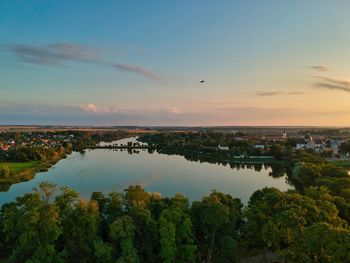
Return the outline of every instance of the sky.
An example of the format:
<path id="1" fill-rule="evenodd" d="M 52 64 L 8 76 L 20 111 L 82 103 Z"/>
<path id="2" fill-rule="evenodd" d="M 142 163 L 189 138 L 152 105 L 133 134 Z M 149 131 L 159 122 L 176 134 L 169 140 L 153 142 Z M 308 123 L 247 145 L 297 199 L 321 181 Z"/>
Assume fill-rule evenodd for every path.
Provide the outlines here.
<path id="1" fill-rule="evenodd" d="M 210 0 L 181 0 L 175 1 L 153 0 L 144 1 L 92 0 L 69 1 L 63 0 L 2 0 L 0 4 L 0 125 L 125 125 L 166 125 L 199 126 L 232 125 L 350 126 L 350 1 L 341 0 L 295 0 L 291 1 L 269 0 L 260 1 Z"/>

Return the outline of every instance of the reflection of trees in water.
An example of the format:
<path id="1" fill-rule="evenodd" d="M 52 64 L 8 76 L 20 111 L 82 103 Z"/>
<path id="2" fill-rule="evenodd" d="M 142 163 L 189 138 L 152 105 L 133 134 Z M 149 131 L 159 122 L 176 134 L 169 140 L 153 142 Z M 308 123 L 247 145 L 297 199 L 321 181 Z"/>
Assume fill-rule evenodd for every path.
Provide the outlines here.
<path id="1" fill-rule="evenodd" d="M 155 152 L 162 154 L 183 156 L 186 160 L 195 162 L 206 163 L 221 165 L 225 167 L 229 166 L 232 169 L 240 170 L 243 169 L 251 169 L 257 172 L 270 169 L 269 176 L 275 178 L 279 178 L 287 175 L 287 183 L 292 184 L 289 178 L 287 169 L 284 164 L 275 163 L 251 162 L 238 161 L 234 161 L 222 160 L 222 156 L 209 155 L 205 156 L 199 156 L 198 154 L 188 153 L 173 152 L 169 151 L 164 151 L 156 149 L 149 147 L 150 148 L 139 150 L 130 148 L 124 149 L 114 149 L 111 151 L 127 151 L 130 155 L 134 154 L 138 154 L 142 151 L 143 152 L 147 151 L 149 154 L 153 154 Z"/>
<path id="2" fill-rule="evenodd" d="M 284 177 L 287 173 L 286 168 L 284 164 L 274 163 L 252 162 L 236 161 L 222 160 L 223 156 L 219 155 L 213 155 L 209 154 L 204 156 L 196 153 L 185 152 L 173 151 L 166 151 L 152 148 L 148 148 L 147 151 L 151 154 L 155 152 L 162 154 L 183 156 L 186 160 L 195 162 L 206 163 L 221 165 L 225 166 L 229 165 L 231 169 L 237 169 L 235 170 L 246 169 L 251 169 L 257 172 L 259 172 L 264 169 L 265 170 L 271 169 L 268 175 L 274 178 Z M 290 183 L 292 182 L 287 182 Z"/>
<path id="3" fill-rule="evenodd" d="M 0 184 L 0 192 L 7 192 L 10 188 L 11 184 Z"/>
<path id="4" fill-rule="evenodd" d="M 133 149 L 131 148 L 127 148 L 127 150 L 128 154 L 132 155 L 133 154 L 139 154 L 140 152 L 140 150 Z"/>
<path id="5" fill-rule="evenodd" d="M 275 178 L 278 178 L 286 175 L 286 169 L 283 165 L 277 164 L 271 164 L 271 172 L 269 172 L 269 175 Z"/>

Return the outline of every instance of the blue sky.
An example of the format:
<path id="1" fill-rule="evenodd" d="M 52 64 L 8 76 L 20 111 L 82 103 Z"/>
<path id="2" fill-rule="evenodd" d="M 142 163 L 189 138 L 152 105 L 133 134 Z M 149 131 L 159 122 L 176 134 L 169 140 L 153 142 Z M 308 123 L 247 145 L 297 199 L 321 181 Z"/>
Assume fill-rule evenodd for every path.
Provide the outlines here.
<path id="1" fill-rule="evenodd" d="M 93 125 L 349 125 L 350 111 L 348 104 L 350 100 L 350 49 L 350 2 L 318 0 L 302 1 L 205 1 L 91 1 L 48 1 L 0 1 L 0 124 L 70 124 Z M 202 84 L 198 82 L 203 79 L 207 81 Z"/>

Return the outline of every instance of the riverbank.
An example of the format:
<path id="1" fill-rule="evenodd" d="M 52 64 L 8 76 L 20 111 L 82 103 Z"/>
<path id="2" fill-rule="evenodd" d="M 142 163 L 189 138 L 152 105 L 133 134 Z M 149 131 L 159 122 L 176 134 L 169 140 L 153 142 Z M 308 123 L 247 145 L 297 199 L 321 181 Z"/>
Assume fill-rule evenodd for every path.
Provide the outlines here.
<path id="1" fill-rule="evenodd" d="M 33 179 L 38 172 L 43 172 L 47 171 L 54 165 L 61 160 L 66 158 L 68 156 L 64 153 L 58 157 L 48 160 L 40 162 L 36 161 L 29 162 L 15 163 L 7 163 L 10 170 L 10 177 L 0 177 L 0 191 L 7 191 L 11 185 L 25 181 L 29 181 L 29 180 Z"/>

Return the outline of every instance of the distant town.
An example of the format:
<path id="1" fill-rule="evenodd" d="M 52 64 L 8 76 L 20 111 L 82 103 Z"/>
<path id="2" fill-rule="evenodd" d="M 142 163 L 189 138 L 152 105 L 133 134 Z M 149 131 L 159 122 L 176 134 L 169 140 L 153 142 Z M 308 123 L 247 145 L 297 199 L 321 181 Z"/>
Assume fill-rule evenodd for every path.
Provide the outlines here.
<path id="1" fill-rule="evenodd" d="M 9 150 L 24 146 L 37 147 L 41 147 L 48 149 L 63 146 L 64 144 L 77 142 L 77 134 L 86 133 L 95 138 L 107 135 L 116 132 L 122 132 L 139 135 L 148 134 L 156 134 L 168 132 L 182 133 L 180 134 L 191 133 L 200 135 L 196 140 L 201 141 L 201 134 L 208 133 L 221 133 L 225 135 L 224 141 L 209 146 L 204 143 L 203 147 L 227 151 L 233 150 L 230 146 L 233 142 L 248 142 L 257 150 L 255 154 L 260 155 L 270 149 L 272 145 L 280 143 L 287 143 L 297 150 L 301 149 L 314 151 L 326 158 L 336 158 L 345 159 L 350 157 L 350 129 L 305 128 L 251 127 L 212 127 L 208 128 L 194 127 L 107 127 L 100 128 L 88 127 L 66 127 L 28 126 L 22 127 L 10 126 L 0 128 L 0 149 L 5 152 Z"/>

